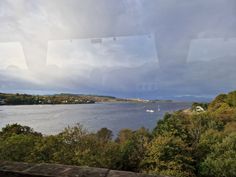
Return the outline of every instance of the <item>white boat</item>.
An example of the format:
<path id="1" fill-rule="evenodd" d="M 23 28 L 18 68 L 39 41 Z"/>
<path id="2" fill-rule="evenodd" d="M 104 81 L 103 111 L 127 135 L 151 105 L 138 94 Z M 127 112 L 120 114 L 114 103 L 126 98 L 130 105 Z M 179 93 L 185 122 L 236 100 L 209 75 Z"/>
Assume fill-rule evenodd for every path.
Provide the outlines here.
<path id="1" fill-rule="evenodd" d="M 152 113 L 156 112 L 153 110 L 151 109 L 147 109 L 146 112 Z M 161 111 L 160 107 L 161 106 L 157 105 L 157 110 L 156 111 L 159 112 Z"/>
<path id="2" fill-rule="evenodd" d="M 157 110 L 159 113 L 161 110 L 159 104 Z"/>
<path id="3" fill-rule="evenodd" d="M 147 109 L 146 112 L 153 113 L 154 111 L 155 110 L 151 110 Z"/>

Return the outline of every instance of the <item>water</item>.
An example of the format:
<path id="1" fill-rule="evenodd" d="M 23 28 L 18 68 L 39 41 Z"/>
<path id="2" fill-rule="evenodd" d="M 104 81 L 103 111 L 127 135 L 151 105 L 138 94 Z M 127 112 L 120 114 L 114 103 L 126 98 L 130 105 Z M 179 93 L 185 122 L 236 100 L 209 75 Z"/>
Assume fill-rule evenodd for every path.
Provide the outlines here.
<path id="1" fill-rule="evenodd" d="M 112 130 L 115 135 L 118 131 L 123 128 L 129 128 L 135 130 L 141 127 L 145 127 L 152 130 L 155 126 L 157 121 L 162 118 L 165 112 L 169 112 L 181 109 L 189 108 L 191 105 L 190 103 L 168 102 L 169 103 L 106 103 L 71 105 L 34 105 L 12 106 L 0 106 L 0 128 L 4 127 L 7 124 L 17 123 L 22 125 L 26 125 L 31 127 L 35 130 L 47 135 L 52 134 L 56 134 L 60 132 L 69 125 L 72 126 L 78 123 L 82 124 L 84 127 L 90 131 L 96 131 L 101 128 L 106 127 Z M 147 109 L 155 111 L 151 113 L 146 112 Z M 158 104 L 161 110 L 162 111 L 158 112 Z"/>

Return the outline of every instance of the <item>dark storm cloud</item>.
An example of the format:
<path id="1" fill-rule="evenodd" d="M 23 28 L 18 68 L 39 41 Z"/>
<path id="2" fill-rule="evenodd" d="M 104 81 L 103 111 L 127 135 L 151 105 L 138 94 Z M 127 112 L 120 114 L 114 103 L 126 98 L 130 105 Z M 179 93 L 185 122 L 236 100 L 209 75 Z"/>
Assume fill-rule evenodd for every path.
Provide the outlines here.
<path id="1" fill-rule="evenodd" d="M 9 57 L 7 52 L 0 54 L 0 73 L 1 89 L 24 90 L 48 90 L 53 91 L 90 92 L 104 94 L 108 93 L 122 96 L 165 97 L 187 95 L 214 95 L 219 92 L 228 91 L 236 88 L 234 67 L 236 58 L 235 48 L 236 26 L 236 0 L 120 0 L 100 0 L 98 4 L 96 0 L 56 0 L 52 1 L 40 0 L 31 1 L 21 0 L 2 0 L 0 4 L 0 42 L 20 42 L 28 69 L 21 69 L 19 61 L 14 59 L 17 55 Z M 87 43 L 73 45 L 73 41 L 82 38 L 103 38 L 99 48 L 99 44 L 91 45 Z M 136 40 L 132 37 L 122 41 L 118 36 L 132 36 L 139 36 Z M 13 64 L 20 70 L 9 70 L 9 65 Z M 55 40 L 60 40 L 64 44 L 60 47 Z M 215 39 L 219 39 L 219 45 L 213 45 Z M 222 40 L 226 40 L 226 45 L 220 45 Z M 203 39 L 196 46 L 195 40 Z M 111 42 L 102 42 L 109 38 Z M 72 41 L 70 45 L 67 40 Z M 209 40 L 213 42 L 209 45 Z M 13 49 L 8 49 L 13 53 Z M 146 35 L 147 39 L 142 36 Z"/>

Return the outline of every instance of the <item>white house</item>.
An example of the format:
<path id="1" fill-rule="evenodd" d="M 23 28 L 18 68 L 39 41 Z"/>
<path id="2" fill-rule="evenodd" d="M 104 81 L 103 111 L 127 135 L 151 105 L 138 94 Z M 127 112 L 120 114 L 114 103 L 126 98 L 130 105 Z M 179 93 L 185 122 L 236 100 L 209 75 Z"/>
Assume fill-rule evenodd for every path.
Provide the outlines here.
<path id="1" fill-rule="evenodd" d="M 198 112 L 204 112 L 205 111 L 204 108 L 203 108 L 200 106 L 196 106 L 195 111 Z"/>

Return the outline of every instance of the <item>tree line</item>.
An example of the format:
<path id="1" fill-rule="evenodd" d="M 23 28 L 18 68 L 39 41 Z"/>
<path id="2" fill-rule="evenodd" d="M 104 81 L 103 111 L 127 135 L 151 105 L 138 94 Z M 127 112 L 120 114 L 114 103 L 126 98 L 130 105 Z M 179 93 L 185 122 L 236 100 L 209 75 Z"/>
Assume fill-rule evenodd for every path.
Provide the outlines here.
<path id="1" fill-rule="evenodd" d="M 41 163 L 41 162 L 98 167 L 120 170 L 124 170 L 152 174 L 164 175 L 176 177 L 236 177 L 236 91 L 226 94 L 222 94 L 216 97 L 212 102 L 208 104 L 206 112 L 195 112 L 187 113 L 183 111 L 179 111 L 172 113 L 167 113 L 162 120 L 158 121 L 156 127 L 152 131 L 142 128 L 135 131 L 128 129 L 122 129 L 114 140 L 111 129 L 103 128 L 96 132 L 89 132 L 79 124 L 73 127 L 67 127 L 60 133 L 56 135 L 44 136 L 29 127 L 16 124 L 5 126 L 0 132 L 0 160 L 5 160 L 29 162 Z"/>
<path id="2" fill-rule="evenodd" d="M 17 94 L 12 94 L 0 93 L 0 105 L 29 105 L 48 104 L 82 104 L 95 103 L 95 100 L 91 97 L 93 96 L 79 95 L 60 94 L 54 95 L 35 95 L 23 94 L 15 93 Z"/>

